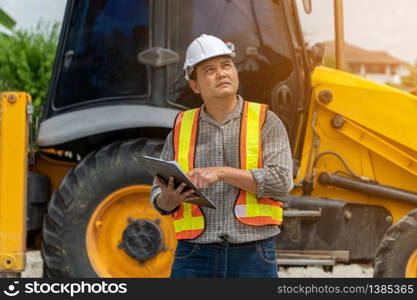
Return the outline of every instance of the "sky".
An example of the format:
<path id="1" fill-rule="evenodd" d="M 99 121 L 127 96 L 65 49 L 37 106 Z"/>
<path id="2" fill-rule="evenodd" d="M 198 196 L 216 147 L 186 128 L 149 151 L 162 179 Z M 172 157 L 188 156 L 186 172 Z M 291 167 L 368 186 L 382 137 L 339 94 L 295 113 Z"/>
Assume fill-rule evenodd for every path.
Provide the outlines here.
<path id="1" fill-rule="evenodd" d="M 4 10 L 17 22 L 16 27 L 19 28 L 24 28 L 26 29 L 35 28 L 37 24 L 41 19 L 45 21 L 62 21 L 67 0 L 0 0 L 0 7 Z M 2 27 L 1 31 L 8 31 L 3 29 Z"/>
<path id="2" fill-rule="evenodd" d="M 392 56 L 413 64 L 417 58 L 417 35 L 414 31 L 417 27 L 417 0 L 344 0 L 345 40 L 354 45 L 370 50 L 380 50 L 389 52 Z M 16 20 L 18 28 L 34 28 L 40 19 L 47 21 L 52 20 L 62 20 L 67 0 L 0 0 L 0 7 Z M 334 40 L 333 0 L 312 0 L 313 12 L 307 16 L 302 9 L 302 0 L 296 0 L 299 7 L 301 23 L 307 40 L 313 43 L 323 41 Z"/>
<path id="3" fill-rule="evenodd" d="M 369 50 L 380 50 L 385 51 L 395 57 L 410 63 L 414 63 L 417 58 L 417 35 L 415 31 L 417 28 L 417 0 L 344 0 L 344 21 L 345 41 L 356 46 Z M 334 25 L 333 0 L 312 0 L 312 14 L 306 15 L 304 11 L 301 0 L 297 0 L 301 22 L 307 41 L 316 42 L 334 40 Z"/>

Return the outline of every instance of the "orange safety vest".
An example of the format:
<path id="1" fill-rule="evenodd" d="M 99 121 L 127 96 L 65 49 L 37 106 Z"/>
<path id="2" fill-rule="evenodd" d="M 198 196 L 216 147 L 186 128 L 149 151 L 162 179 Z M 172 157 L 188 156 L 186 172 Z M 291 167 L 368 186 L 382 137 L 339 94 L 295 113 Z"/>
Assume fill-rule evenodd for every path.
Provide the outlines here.
<path id="1" fill-rule="evenodd" d="M 241 119 L 240 134 L 240 168 L 246 170 L 262 168 L 262 147 L 261 132 L 265 119 L 268 105 L 244 101 L 244 105 Z M 283 211 L 281 202 L 265 198 L 261 199 L 257 199 L 255 194 L 242 190 L 241 189 L 234 205 L 234 213 L 238 220 L 244 224 L 256 226 L 271 225 L 280 225 L 282 222 Z M 178 114 L 174 123 L 173 134 L 173 138 L 174 158 L 186 174 L 194 168 L 194 158 L 196 150 L 196 144 L 200 112 L 200 108 L 185 111 Z M 174 226 L 177 239 L 194 239 L 199 236 L 205 229 L 204 214 L 198 205 L 183 202 L 177 211 L 173 213 Z"/>

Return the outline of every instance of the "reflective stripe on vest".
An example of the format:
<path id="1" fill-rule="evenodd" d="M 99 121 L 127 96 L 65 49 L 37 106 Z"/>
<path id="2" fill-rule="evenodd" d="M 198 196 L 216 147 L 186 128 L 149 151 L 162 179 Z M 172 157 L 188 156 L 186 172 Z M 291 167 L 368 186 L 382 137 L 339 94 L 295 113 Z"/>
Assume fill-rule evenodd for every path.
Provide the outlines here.
<path id="1" fill-rule="evenodd" d="M 240 168 L 244 170 L 256 169 L 262 167 L 262 147 L 261 133 L 267 111 L 267 106 L 263 104 L 255 103 L 244 101 L 240 130 Z M 265 198 L 258 200 L 254 194 L 241 190 L 236 200 L 234 211 L 238 220 L 244 224 L 257 226 L 268 225 L 278 225 L 282 223 L 282 203 L 274 200 Z M 186 174 L 194 168 L 194 161 L 200 108 L 179 113 L 175 121 L 173 135 L 174 157 Z M 174 226 L 177 239 L 193 239 L 199 236 L 204 230 L 204 216 L 199 206 L 187 203 L 182 203 L 177 211 L 173 214 Z"/>
<path id="2" fill-rule="evenodd" d="M 240 134 L 240 157 L 241 169 L 248 170 L 262 168 L 262 143 L 261 136 L 262 127 L 266 118 L 267 108 L 265 104 L 254 103 L 245 101 L 242 116 Z M 244 224 L 257 226 L 268 225 L 278 225 L 282 223 L 283 210 L 281 202 L 266 198 L 257 199 L 255 194 L 240 189 L 240 191 L 236 201 L 234 209 L 235 214 L 238 220 Z"/>
<path id="3" fill-rule="evenodd" d="M 200 108 L 179 113 L 174 123 L 173 138 L 174 158 L 179 164 L 183 171 L 187 173 L 194 168 L 194 158 Z M 193 239 L 200 235 L 204 230 L 204 216 L 199 206 L 183 202 L 178 210 L 173 215 L 174 227 L 177 239 Z"/>

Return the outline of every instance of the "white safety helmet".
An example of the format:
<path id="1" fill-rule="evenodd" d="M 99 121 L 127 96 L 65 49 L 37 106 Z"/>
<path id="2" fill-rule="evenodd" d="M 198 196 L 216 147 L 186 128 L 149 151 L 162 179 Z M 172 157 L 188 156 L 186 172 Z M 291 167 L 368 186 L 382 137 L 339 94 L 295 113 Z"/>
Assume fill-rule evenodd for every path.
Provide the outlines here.
<path id="1" fill-rule="evenodd" d="M 220 39 L 216 37 L 209 35 L 203 34 L 194 40 L 189 46 L 186 53 L 186 57 L 183 69 L 185 73 L 185 79 L 190 81 L 190 76 L 193 71 L 195 66 L 199 63 L 203 61 L 214 57 L 227 55 L 234 59 L 235 53 Z"/>

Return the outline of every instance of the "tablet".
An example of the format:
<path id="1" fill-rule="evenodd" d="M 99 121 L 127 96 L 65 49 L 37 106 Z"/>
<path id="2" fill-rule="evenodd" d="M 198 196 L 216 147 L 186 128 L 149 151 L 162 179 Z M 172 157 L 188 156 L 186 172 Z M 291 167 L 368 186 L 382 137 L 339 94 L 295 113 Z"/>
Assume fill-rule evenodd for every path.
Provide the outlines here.
<path id="1" fill-rule="evenodd" d="M 187 175 L 183 172 L 179 165 L 176 161 L 167 161 L 152 157 L 148 156 L 139 156 L 139 161 L 144 167 L 153 177 L 157 176 L 164 180 L 168 184 L 170 176 L 174 177 L 174 187 L 176 188 L 183 182 L 187 184 L 183 191 L 186 191 L 190 189 L 194 189 L 196 191 L 192 194 L 199 197 L 199 199 L 185 202 L 190 203 L 211 208 L 216 208 L 210 199 L 188 179 Z"/>

